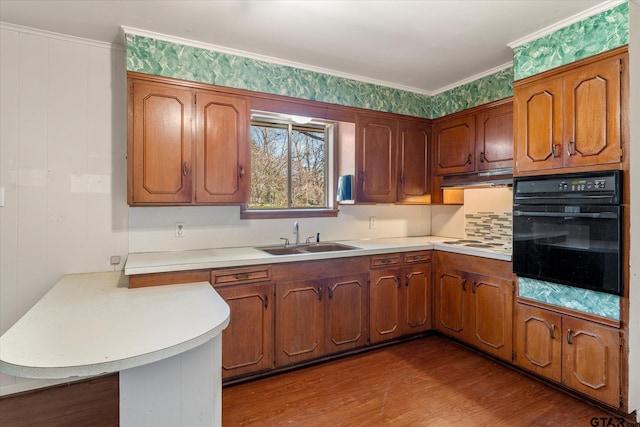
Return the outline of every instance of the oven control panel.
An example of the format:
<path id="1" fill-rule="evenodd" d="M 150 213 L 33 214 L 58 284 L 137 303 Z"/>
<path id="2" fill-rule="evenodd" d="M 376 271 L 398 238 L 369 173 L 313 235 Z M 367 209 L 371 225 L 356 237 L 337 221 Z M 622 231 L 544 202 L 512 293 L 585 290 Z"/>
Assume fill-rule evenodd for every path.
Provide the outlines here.
<path id="1" fill-rule="evenodd" d="M 588 179 L 578 179 L 566 181 L 562 181 L 558 183 L 558 191 L 582 191 L 580 192 L 596 190 L 595 191 L 608 189 L 611 184 L 610 182 L 608 187 L 607 184 L 607 180 L 603 178 L 590 180 Z"/>
<path id="2" fill-rule="evenodd" d="M 552 203 L 554 199 L 573 199 L 577 198 L 584 199 L 585 203 L 589 203 L 586 199 L 593 199 L 593 203 L 619 203 L 621 191 L 621 171 L 602 171 L 587 173 L 518 177 L 514 177 L 514 202 L 532 203 L 541 203 L 545 200 Z"/>

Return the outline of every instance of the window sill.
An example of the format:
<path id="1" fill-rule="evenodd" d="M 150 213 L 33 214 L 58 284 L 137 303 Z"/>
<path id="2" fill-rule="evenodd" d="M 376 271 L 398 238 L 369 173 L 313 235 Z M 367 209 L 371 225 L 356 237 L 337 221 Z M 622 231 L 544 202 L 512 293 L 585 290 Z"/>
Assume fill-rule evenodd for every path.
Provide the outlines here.
<path id="1" fill-rule="evenodd" d="M 339 210 L 337 209 L 310 209 L 288 210 L 250 210 L 246 209 L 246 206 L 241 206 L 240 219 L 270 219 L 293 218 L 331 217 L 337 217 Z"/>

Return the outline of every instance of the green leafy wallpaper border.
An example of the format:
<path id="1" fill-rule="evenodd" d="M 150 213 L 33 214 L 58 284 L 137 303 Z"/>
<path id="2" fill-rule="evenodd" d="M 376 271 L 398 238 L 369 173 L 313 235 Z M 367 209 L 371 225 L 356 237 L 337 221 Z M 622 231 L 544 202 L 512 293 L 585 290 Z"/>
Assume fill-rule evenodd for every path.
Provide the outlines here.
<path id="1" fill-rule="evenodd" d="M 420 94 L 296 68 L 174 43 L 141 36 L 128 34 L 126 39 L 127 45 L 127 70 L 150 74 L 272 94 L 289 96 L 297 98 L 426 118 L 431 118 L 431 101 L 429 96 Z"/>
<path id="2" fill-rule="evenodd" d="M 127 70 L 156 75 L 329 103 L 334 104 L 433 119 L 497 100 L 513 96 L 513 80 L 518 80 L 628 43 L 628 4 L 624 3 L 514 49 L 514 66 L 432 96 L 412 92 L 238 56 L 127 33 L 126 39 L 127 53 Z"/>
<path id="3" fill-rule="evenodd" d="M 626 2 L 581 21 L 560 29 L 548 35 L 514 48 L 514 79 L 518 80 L 591 56 L 628 44 L 629 22 L 629 6 Z"/>
<path id="4" fill-rule="evenodd" d="M 453 113 L 501 99 L 509 97 L 513 95 L 513 68 L 509 67 L 500 71 L 435 95 L 432 98 L 432 118 L 442 117 Z"/>

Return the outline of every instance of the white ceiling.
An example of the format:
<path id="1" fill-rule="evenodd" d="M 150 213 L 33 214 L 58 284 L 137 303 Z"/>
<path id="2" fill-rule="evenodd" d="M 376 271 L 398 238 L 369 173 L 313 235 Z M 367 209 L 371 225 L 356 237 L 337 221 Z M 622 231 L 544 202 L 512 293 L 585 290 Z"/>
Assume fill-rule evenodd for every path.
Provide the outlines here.
<path id="1" fill-rule="evenodd" d="M 0 0 L 0 21 L 106 42 L 122 44 L 121 25 L 223 47 L 233 53 L 266 59 L 299 67 L 427 94 L 432 94 L 506 65 L 513 59 L 512 50 L 507 44 L 590 9 L 617 2 L 598 0 L 497 0 L 329 1 L 283 1 L 265 0 L 247 1 L 93 0 Z"/>

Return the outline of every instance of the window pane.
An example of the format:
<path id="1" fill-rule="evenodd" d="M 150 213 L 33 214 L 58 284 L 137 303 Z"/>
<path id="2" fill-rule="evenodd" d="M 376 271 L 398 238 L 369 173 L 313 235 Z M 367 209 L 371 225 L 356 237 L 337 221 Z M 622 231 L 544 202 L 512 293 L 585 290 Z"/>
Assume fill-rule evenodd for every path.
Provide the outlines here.
<path id="1" fill-rule="evenodd" d="M 291 164 L 292 208 L 326 208 L 326 149 L 324 129 L 320 130 L 294 127 L 292 132 L 291 157 Z"/>
<path id="2" fill-rule="evenodd" d="M 280 209 L 288 207 L 288 130 L 286 126 L 275 127 L 271 126 L 253 126 L 251 128 L 251 198 L 249 208 L 266 209 Z"/>

